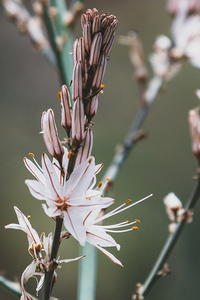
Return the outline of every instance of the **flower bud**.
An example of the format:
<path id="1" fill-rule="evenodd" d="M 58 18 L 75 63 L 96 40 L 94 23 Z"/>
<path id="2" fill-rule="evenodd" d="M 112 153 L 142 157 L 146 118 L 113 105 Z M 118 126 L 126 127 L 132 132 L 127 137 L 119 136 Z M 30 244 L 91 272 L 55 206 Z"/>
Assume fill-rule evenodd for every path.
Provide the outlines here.
<path id="1" fill-rule="evenodd" d="M 189 113 L 188 119 L 190 127 L 191 136 L 192 140 L 192 147 L 193 153 L 197 158 L 200 165 L 200 121 L 199 112 L 199 108 L 195 108 L 197 109 L 190 110 Z"/>
<path id="2" fill-rule="evenodd" d="M 184 213 L 185 212 L 183 208 L 182 207 L 182 203 L 178 197 L 173 193 L 169 193 L 163 200 L 166 207 L 166 211 L 168 215 L 168 216 L 172 222 L 176 222 L 181 220 L 180 215 Z"/>
<path id="3" fill-rule="evenodd" d="M 91 50 L 89 62 L 89 65 L 92 66 L 94 65 L 95 66 L 98 64 L 100 53 L 102 41 L 102 37 L 101 33 L 96 33 L 94 37 L 91 45 Z"/>
<path id="4" fill-rule="evenodd" d="M 82 79 L 83 81 L 82 74 L 82 70 L 81 61 L 77 61 L 74 67 L 73 72 L 73 85 L 72 98 L 74 102 L 77 98 L 82 98 Z"/>
<path id="5" fill-rule="evenodd" d="M 93 35 L 98 32 L 100 31 L 100 16 L 98 15 L 94 17 L 92 25 L 92 33 Z"/>
<path id="6" fill-rule="evenodd" d="M 55 121 L 54 113 L 52 109 L 48 109 L 48 111 L 47 112 L 43 112 L 41 122 L 41 124 L 43 136 L 44 141 L 48 150 L 51 155 L 59 161 L 60 165 L 62 164 L 62 157 L 64 153 L 64 151 L 63 146 L 62 146 L 58 136 L 58 133 Z"/>
<path id="7" fill-rule="evenodd" d="M 106 58 L 104 54 L 102 54 L 99 60 L 99 63 L 96 71 L 95 74 L 92 84 L 92 88 L 93 92 L 95 92 L 100 89 L 101 85 L 102 85 L 103 79 L 105 73 L 107 62 L 107 56 Z"/>
<path id="8" fill-rule="evenodd" d="M 83 102 L 81 98 L 77 98 L 77 99 L 74 104 L 73 108 L 72 125 L 72 137 L 73 141 L 77 144 L 80 144 L 85 137 L 84 125 L 85 121 L 84 108 Z"/>
<path id="9" fill-rule="evenodd" d="M 90 22 L 86 22 L 84 25 L 83 30 L 83 35 L 85 46 L 86 53 L 89 54 L 90 52 L 92 40 L 91 35 L 91 24 Z"/>
<path id="10" fill-rule="evenodd" d="M 91 153 L 93 145 L 93 135 L 92 130 L 88 128 L 86 132 L 85 138 L 82 145 L 78 150 L 78 153 L 76 158 L 75 167 L 82 163 L 84 161 L 89 157 L 91 156 Z"/>
<path id="11" fill-rule="evenodd" d="M 72 109 L 70 97 L 69 91 L 67 86 L 65 85 L 63 85 L 61 91 L 61 103 L 62 107 L 61 114 L 61 124 L 65 129 L 68 135 L 68 137 L 70 137 L 70 133 L 72 121 Z"/>
<path id="12" fill-rule="evenodd" d="M 96 115 L 98 106 L 98 95 L 97 95 L 95 96 L 90 100 L 89 101 L 86 108 L 86 115 L 88 119 L 89 123 L 95 115 Z"/>

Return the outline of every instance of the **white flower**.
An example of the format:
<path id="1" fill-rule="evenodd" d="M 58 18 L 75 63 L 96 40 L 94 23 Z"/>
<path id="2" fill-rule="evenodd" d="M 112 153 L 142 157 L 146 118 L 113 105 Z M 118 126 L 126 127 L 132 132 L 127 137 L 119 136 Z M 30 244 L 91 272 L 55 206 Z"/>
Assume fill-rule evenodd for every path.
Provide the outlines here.
<path id="1" fill-rule="evenodd" d="M 120 245 L 116 243 L 116 241 L 106 232 L 117 233 L 121 233 L 133 230 L 134 229 L 138 229 L 138 227 L 133 227 L 131 225 L 141 221 L 137 220 L 132 222 L 126 221 L 117 224 L 109 225 L 99 225 L 99 221 L 100 222 L 121 212 L 145 200 L 152 195 L 150 195 L 130 205 L 126 206 L 128 204 L 132 201 L 128 200 L 117 208 L 99 218 L 100 209 L 95 210 L 89 212 L 86 216 L 84 220 L 84 224 L 86 231 L 86 238 L 88 242 L 97 248 L 105 254 L 115 263 L 121 266 L 123 266 L 121 262 L 112 254 L 108 251 L 102 247 L 116 247 L 119 252 L 120 248 Z M 118 230 L 122 228 L 128 226 L 132 227 L 128 229 Z M 127 206 L 124 208 L 122 207 Z"/>
<path id="2" fill-rule="evenodd" d="M 4 227 L 7 229 L 16 229 L 24 231 L 27 235 L 28 240 L 29 244 L 29 252 L 32 256 L 31 252 L 34 253 L 35 257 L 31 263 L 24 271 L 21 277 L 22 295 L 20 300 L 32 300 L 33 298 L 26 290 L 26 284 L 29 278 L 33 277 L 37 280 L 37 275 L 41 277 L 39 282 L 37 281 L 37 287 L 36 290 L 37 292 L 42 288 L 44 280 L 45 270 L 47 271 L 53 268 L 55 276 L 57 276 L 55 270 L 57 268 L 58 268 L 60 263 L 66 263 L 79 260 L 85 256 L 77 257 L 73 259 L 67 259 L 59 260 L 59 258 L 54 261 L 50 261 L 50 255 L 53 241 L 51 232 L 46 238 L 44 232 L 42 235 L 42 241 L 41 241 L 37 232 L 32 227 L 30 223 L 24 214 L 16 207 L 14 207 L 19 223 L 20 224 L 10 224 Z M 44 260 L 42 256 L 42 251 L 44 251 L 45 255 Z"/>
<path id="3" fill-rule="evenodd" d="M 39 237 L 36 231 L 32 227 L 26 216 L 15 206 L 14 208 L 19 222 L 19 224 L 15 224 L 13 223 L 5 226 L 6 229 L 16 229 L 24 231 L 27 235 L 29 246 L 28 250 L 30 254 L 33 253 L 35 254 L 40 252 L 42 248 L 42 245 Z"/>
<path id="4" fill-rule="evenodd" d="M 83 246 L 86 241 L 86 233 L 81 214 L 95 209 L 102 209 L 111 205 L 114 201 L 113 199 L 108 197 L 102 198 L 100 191 L 94 190 L 92 189 L 96 181 L 96 173 L 101 169 L 101 165 L 95 166 L 94 158 L 92 157 L 88 159 L 75 168 L 68 179 L 66 181 L 68 161 L 68 153 L 66 149 L 63 158 L 63 170 L 61 171 L 55 159 L 52 164 L 47 156 L 43 153 L 42 162 L 42 169 L 38 166 L 34 165 L 29 159 L 25 158 L 24 161 L 26 166 L 29 170 L 36 178 L 38 180 L 27 180 L 25 181 L 32 195 L 39 200 L 46 200 L 47 206 L 44 204 L 42 205 L 45 212 L 49 217 L 62 217 L 64 220 L 64 224 L 66 228 L 79 242 Z"/>
<path id="5" fill-rule="evenodd" d="M 175 45 L 175 49 L 173 49 L 173 56 L 179 58 L 180 56 L 180 58 L 185 56 L 186 57 L 190 60 L 191 64 L 198 68 L 200 68 L 200 15 L 196 14 L 188 16 L 188 7 L 186 2 L 186 5 L 182 5 L 179 10 L 172 24 L 172 34 L 174 41 Z"/>

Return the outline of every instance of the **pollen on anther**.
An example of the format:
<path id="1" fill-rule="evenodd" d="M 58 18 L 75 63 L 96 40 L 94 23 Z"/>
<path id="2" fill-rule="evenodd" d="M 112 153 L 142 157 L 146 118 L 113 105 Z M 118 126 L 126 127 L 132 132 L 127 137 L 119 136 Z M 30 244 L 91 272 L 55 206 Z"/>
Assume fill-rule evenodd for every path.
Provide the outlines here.
<path id="1" fill-rule="evenodd" d="M 107 177 L 106 180 L 108 181 L 112 178 L 109 177 Z"/>
<path id="2" fill-rule="evenodd" d="M 61 92 L 58 93 L 58 97 L 61 101 Z"/>
<path id="3" fill-rule="evenodd" d="M 70 159 L 72 153 L 70 151 L 68 154 L 68 159 Z"/>
<path id="4" fill-rule="evenodd" d="M 138 230 L 138 227 L 134 226 L 133 228 L 132 226 L 132 230 Z"/>
<path id="5" fill-rule="evenodd" d="M 89 165 L 92 161 L 92 158 L 91 157 L 88 161 Z"/>
<path id="6" fill-rule="evenodd" d="M 138 219 L 136 219 L 134 220 L 140 224 L 142 222 Z"/>
<path id="7" fill-rule="evenodd" d="M 32 153 L 29 153 L 29 156 L 35 157 L 36 156 Z"/>
<path id="8" fill-rule="evenodd" d="M 51 171 L 51 174 L 53 174 L 53 171 Z"/>
<path id="9" fill-rule="evenodd" d="M 126 221 L 128 225 L 130 222 L 128 219 L 127 221 Z"/>
<path id="10" fill-rule="evenodd" d="M 98 188 L 101 188 L 102 184 L 102 182 L 99 182 L 98 184 Z"/>
<path id="11" fill-rule="evenodd" d="M 31 217 L 29 214 L 27 217 L 28 221 Z"/>
<path id="12" fill-rule="evenodd" d="M 132 200 L 131 199 L 127 199 L 125 202 L 125 204 L 128 204 L 132 202 Z"/>
<path id="13" fill-rule="evenodd" d="M 105 195 L 101 195 L 102 199 L 104 196 Z"/>
<path id="14" fill-rule="evenodd" d="M 101 84 L 101 87 L 99 88 L 103 89 L 105 86 L 106 85 Z"/>

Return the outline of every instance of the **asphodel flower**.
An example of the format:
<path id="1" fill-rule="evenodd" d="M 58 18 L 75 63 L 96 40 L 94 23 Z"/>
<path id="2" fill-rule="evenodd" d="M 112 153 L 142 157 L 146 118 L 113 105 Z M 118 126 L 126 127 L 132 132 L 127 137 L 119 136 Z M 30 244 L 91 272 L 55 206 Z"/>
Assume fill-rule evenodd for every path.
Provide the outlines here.
<path id="1" fill-rule="evenodd" d="M 19 224 L 12 223 L 8 225 L 5 226 L 6 229 L 16 229 L 24 231 L 27 235 L 28 243 L 29 243 L 28 252 L 32 255 L 34 252 L 35 256 L 40 252 L 42 248 L 42 244 L 38 235 L 36 231 L 32 227 L 29 221 L 25 215 L 15 206 L 14 205 L 14 209 L 18 219 Z"/>
<path id="2" fill-rule="evenodd" d="M 115 263 L 121 266 L 123 266 L 121 262 L 112 254 L 103 247 L 116 247 L 119 252 L 121 246 L 107 233 L 122 233 L 126 232 L 131 231 L 139 228 L 136 226 L 131 226 L 136 223 L 140 223 L 139 219 L 132 222 L 126 221 L 117 224 L 109 225 L 100 225 L 102 221 L 111 217 L 126 210 L 139 203 L 145 200 L 152 195 L 150 195 L 134 203 L 130 204 L 132 201 L 129 199 L 124 203 L 118 207 L 104 215 L 100 217 L 100 209 L 95 210 L 91 211 L 85 216 L 84 220 L 84 224 L 86 231 L 86 237 L 87 241 L 105 254 Z M 123 228 L 129 226 L 128 230 Z"/>
<path id="3" fill-rule="evenodd" d="M 68 163 L 68 152 L 66 148 L 63 158 L 63 170 L 61 170 L 56 161 L 51 162 L 45 153 L 42 157 L 42 168 L 41 168 L 28 159 L 24 157 L 24 163 L 31 173 L 35 176 L 36 180 L 27 180 L 25 181 L 31 193 L 36 199 L 45 200 L 47 205 L 42 205 L 45 212 L 49 217 L 53 218 L 58 217 L 63 218 L 66 229 L 78 240 L 81 245 L 84 245 L 86 241 L 86 233 L 81 214 L 92 210 L 105 208 L 111 205 L 115 200 L 107 197 L 103 198 L 101 196 L 101 192 L 93 189 L 96 179 L 96 173 L 101 169 L 101 165 L 95 166 L 95 162 L 94 157 L 89 158 L 75 168 L 68 180 L 66 180 Z"/>

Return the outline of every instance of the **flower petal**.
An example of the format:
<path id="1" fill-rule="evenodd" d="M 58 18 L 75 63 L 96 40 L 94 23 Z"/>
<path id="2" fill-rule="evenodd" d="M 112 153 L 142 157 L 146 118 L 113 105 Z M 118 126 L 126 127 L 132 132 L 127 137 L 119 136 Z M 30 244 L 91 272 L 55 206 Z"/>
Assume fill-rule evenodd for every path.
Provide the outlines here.
<path id="1" fill-rule="evenodd" d="M 78 214 L 76 209 L 69 207 L 67 211 L 64 211 L 64 224 L 67 230 L 72 234 L 74 238 L 78 240 L 81 246 L 84 246 L 86 241 L 86 233 L 81 216 Z"/>

